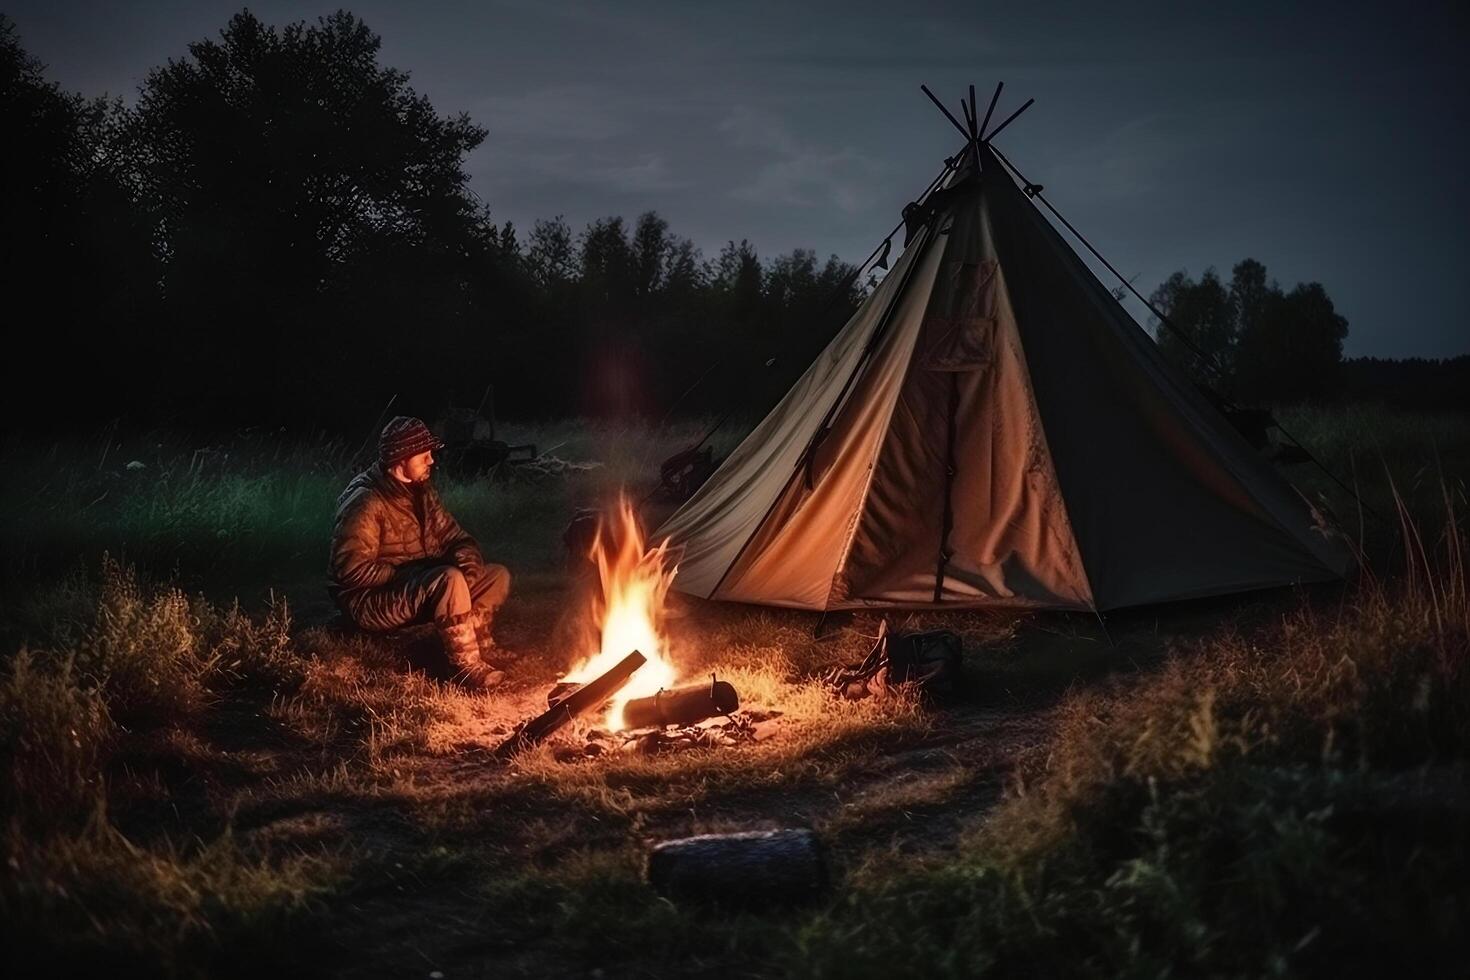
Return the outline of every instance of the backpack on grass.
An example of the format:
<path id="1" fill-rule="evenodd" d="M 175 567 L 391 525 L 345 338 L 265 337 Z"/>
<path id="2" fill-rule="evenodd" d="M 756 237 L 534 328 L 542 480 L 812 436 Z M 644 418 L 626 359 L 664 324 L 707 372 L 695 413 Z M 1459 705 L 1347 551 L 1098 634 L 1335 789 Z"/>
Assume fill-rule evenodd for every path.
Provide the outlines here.
<path id="1" fill-rule="evenodd" d="M 886 619 L 880 622 L 879 634 L 874 646 L 861 664 L 835 667 L 826 673 L 823 680 L 833 693 L 850 701 L 904 691 L 913 691 L 926 698 L 939 700 L 954 695 L 960 687 L 963 644 L 959 636 L 948 630 L 890 633 Z"/>

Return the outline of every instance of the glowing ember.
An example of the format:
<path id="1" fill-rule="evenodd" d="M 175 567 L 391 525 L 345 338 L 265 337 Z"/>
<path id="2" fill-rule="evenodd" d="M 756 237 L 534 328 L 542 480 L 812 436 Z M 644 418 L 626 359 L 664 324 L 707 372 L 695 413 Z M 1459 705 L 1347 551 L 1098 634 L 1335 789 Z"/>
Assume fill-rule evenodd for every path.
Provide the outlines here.
<path id="1" fill-rule="evenodd" d="M 630 501 L 621 496 L 612 527 L 599 527 L 590 556 L 598 566 L 602 589 L 594 614 L 601 627 L 601 650 L 573 669 L 563 680 L 582 684 L 599 677 L 636 649 L 648 660 L 613 698 L 606 718 L 609 729 L 623 729 L 623 706 L 631 699 L 650 696 L 675 684 L 678 674 L 667 656 L 666 642 L 661 633 L 663 602 L 678 568 L 665 566 L 667 541 L 648 551 Z"/>

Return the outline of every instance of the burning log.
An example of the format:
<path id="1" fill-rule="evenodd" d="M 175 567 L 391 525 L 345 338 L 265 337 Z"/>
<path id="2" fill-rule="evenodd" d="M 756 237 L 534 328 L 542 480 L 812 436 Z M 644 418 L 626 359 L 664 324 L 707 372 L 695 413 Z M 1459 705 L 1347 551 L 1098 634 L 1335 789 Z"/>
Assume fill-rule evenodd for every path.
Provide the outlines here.
<path id="1" fill-rule="evenodd" d="M 690 725 L 718 715 L 729 715 L 739 708 L 738 694 L 730 683 L 716 680 L 712 675 L 710 684 L 693 685 L 667 690 L 661 690 L 653 696 L 629 700 L 623 708 L 623 722 L 626 729 Z"/>
<path id="2" fill-rule="evenodd" d="M 541 714 L 522 723 L 493 752 L 497 758 L 507 759 L 523 749 L 539 743 L 583 712 L 602 705 L 630 680 L 633 675 L 647 660 L 640 651 L 635 650 L 606 672 L 562 697 Z"/>
<path id="3" fill-rule="evenodd" d="M 811 830 L 790 829 L 774 831 L 703 835 L 660 843 L 649 851 L 645 878 L 659 893 L 675 899 L 704 900 L 734 904 L 767 904 L 811 899 L 827 888 L 827 869 L 820 842 Z"/>

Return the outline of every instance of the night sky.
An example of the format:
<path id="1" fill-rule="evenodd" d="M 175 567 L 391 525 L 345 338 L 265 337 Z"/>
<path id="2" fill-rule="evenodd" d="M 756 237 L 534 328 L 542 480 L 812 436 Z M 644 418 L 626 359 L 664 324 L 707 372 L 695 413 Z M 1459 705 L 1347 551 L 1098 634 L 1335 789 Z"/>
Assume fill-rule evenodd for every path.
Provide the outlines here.
<path id="1" fill-rule="evenodd" d="M 466 112 L 490 134 L 468 163 L 474 189 L 497 217 L 527 230 L 535 219 L 563 214 L 576 232 L 593 218 L 656 210 L 712 257 L 726 240 L 748 238 L 767 258 L 799 246 L 860 262 L 958 145 L 955 133 L 917 89 L 925 82 L 955 108 L 966 84 L 976 84 L 983 105 L 997 80 L 1006 82 L 997 120 L 1033 96 L 1037 103 L 996 142 L 1145 294 L 1175 269 L 1228 271 L 1243 256 L 1258 257 L 1284 286 L 1320 280 L 1349 320 L 1348 355 L 1444 357 L 1470 352 L 1464 305 L 1470 247 L 1465 50 L 1470 38 L 1464 4 L 952 4 L 625 3 L 604 5 L 528 2 L 255 4 L 250 9 L 272 25 L 318 17 L 344 4 L 383 36 L 382 62 L 406 70 L 442 114 Z M 3 5 L 25 46 L 66 90 L 133 97 L 146 71 L 218 31 L 241 5 L 229 2 L 79 3 L 14 1 Z"/>

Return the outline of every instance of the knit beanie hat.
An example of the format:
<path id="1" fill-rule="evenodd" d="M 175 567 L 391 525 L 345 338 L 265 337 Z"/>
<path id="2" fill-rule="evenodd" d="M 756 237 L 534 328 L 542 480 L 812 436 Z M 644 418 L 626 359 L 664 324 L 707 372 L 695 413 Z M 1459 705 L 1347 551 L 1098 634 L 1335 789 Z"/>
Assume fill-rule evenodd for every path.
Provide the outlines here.
<path id="1" fill-rule="evenodd" d="M 399 416 L 392 419 L 383 429 L 379 441 L 379 459 L 384 468 L 389 468 L 417 454 L 444 448 L 444 443 L 434 436 L 422 420 L 413 417 Z"/>

